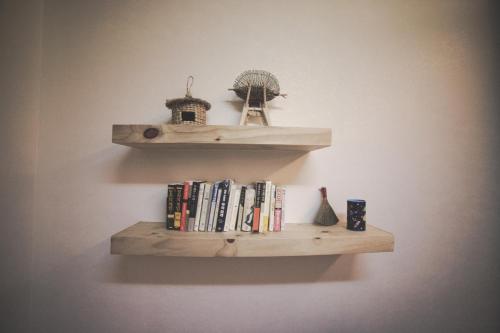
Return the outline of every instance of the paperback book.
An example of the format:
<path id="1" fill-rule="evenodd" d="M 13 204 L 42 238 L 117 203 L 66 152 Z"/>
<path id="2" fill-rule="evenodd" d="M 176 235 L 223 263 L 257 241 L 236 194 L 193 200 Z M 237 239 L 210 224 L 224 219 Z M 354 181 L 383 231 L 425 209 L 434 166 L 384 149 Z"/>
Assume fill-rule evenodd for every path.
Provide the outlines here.
<path id="1" fill-rule="evenodd" d="M 171 185 L 168 185 L 167 194 L 167 211 L 166 228 L 169 230 L 174 230 L 174 212 L 175 214 L 174 206 L 174 202 L 175 188 L 173 184 L 169 184 Z"/>
<path id="2" fill-rule="evenodd" d="M 217 212 L 217 202 L 220 197 L 220 193 L 219 188 L 220 182 L 216 182 L 213 187 L 210 206 L 210 212 L 207 217 L 208 217 L 207 226 L 207 231 L 212 231 L 213 229 L 213 224 Z"/>
<path id="3" fill-rule="evenodd" d="M 229 231 L 233 231 L 237 230 L 237 226 L 238 212 L 240 198 L 241 192 L 241 188 L 239 185 L 235 185 L 234 192 L 234 196 L 232 199 L 230 220 L 229 221 Z"/>
<path id="4" fill-rule="evenodd" d="M 201 231 L 206 231 L 206 227 L 207 215 L 209 214 L 211 194 L 213 186 L 213 184 L 211 183 L 204 183 L 203 199 L 199 221 L 199 226 L 198 230 Z"/>
<path id="5" fill-rule="evenodd" d="M 189 194 L 188 210 L 189 210 L 188 224 L 188 228 L 187 226 L 188 231 L 194 231 L 195 220 L 196 216 L 197 204 L 200 186 L 201 182 L 197 181 L 193 181 L 192 184 Z"/>
<path id="6" fill-rule="evenodd" d="M 205 182 L 200 182 L 196 201 L 195 212 L 195 217 L 193 231 L 198 231 L 199 229 L 200 220 L 201 216 L 202 208 L 203 201 L 204 191 L 206 184 Z"/>
<path id="7" fill-rule="evenodd" d="M 243 217 L 241 230 L 247 232 L 251 232 L 253 224 L 254 218 L 253 219 L 254 214 L 255 202 L 255 193 L 256 193 L 254 188 L 247 187 L 245 194 L 244 202 Z"/>
<path id="8" fill-rule="evenodd" d="M 270 201 L 271 189 L 272 185 L 270 180 L 265 182 L 264 196 L 262 200 L 261 201 L 261 214 L 259 224 L 259 232 L 265 232 L 269 230 L 269 223 Z"/>
<path id="9" fill-rule="evenodd" d="M 283 213 L 283 206 L 285 193 L 285 189 L 282 187 L 277 187 L 276 190 L 275 211 L 274 209 L 274 227 L 273 231 L 277 232 L 281 231 L 283 222 L 282 223 L 283 216 L 282 211 Z"/>
<path id="10" fill-rule="evenodd" d="M 271 187 L 270 201 L 269 212 L 269 231 L 274 231 L 274 222 L 275 202 L 276 196 L 275 198 L 276 190 L 276 185 L 273 184 Z"/>
<path id="11" fill-rule="evenodd" d="M 189 181 L 185 181 L 183 186 L 182 197 L 182 205 L 181 216 L 180 227 L 180 231 L 187 231 L 187 221 L 189 214 L 189 210 L 188 206 L 189 202 L 190 186 L 191 185 Z"/>
<path id="12" fill-rule="evenodd" d="M 176 230 L 180 230 L 181 219 L 182 211 L 182 206 L 183 184 L 174 184 L 174 229 Z"/>
<path id="13" fill-rule="evenodd" d="M 221 195 L 217 217 L 216 226 L 216 232 L 220 232 L 224 231 L 225 220 L 228 209 L 228 204 L 230 192 L 230 187 L 231 185 L 229 180 L 226 180 L 222 182 L 221 187 Z"/>
<path id="14" fill-rule="evenodd" d="M 236 230 L 242 230 L 242 224 L 244 213 L 244 204 L 245 200 L 246 186 L 241 186 L 238 203 L 238 209 L 236 223 Z"/>
<path id="15" fill-rule="evenodd" d="M 264 199 L 265 183 L 261 182 L 257 182 L 255 186 L 255 200 L 253 216 L 252 232 L 259 232 L 260 228 L 260 227 L 261 205 Z"/>

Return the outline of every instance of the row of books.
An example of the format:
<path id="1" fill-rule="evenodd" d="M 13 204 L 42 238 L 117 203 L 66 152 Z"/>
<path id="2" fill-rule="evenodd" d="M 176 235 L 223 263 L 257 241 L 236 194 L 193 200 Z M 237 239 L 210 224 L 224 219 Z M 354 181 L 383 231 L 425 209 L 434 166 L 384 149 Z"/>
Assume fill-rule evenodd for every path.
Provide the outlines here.
<path id="1" fill-rule="evenodd" d="M 167 203 L 167 213 L 166 228 L 170 230 L 191 231 L 214 231 L 218 232 L 229 231 L 264 232 L 270 231 L 277 232 L 282 230 L 285 222 L 284 215 L 285 188 L 274 184 L 270 181 L 257 182 L 250 185 L 238 185 L 233 180 L 228 179 L 211 183 L 204 181 L 186 181 L 182 183 L 168 184 Z"/>

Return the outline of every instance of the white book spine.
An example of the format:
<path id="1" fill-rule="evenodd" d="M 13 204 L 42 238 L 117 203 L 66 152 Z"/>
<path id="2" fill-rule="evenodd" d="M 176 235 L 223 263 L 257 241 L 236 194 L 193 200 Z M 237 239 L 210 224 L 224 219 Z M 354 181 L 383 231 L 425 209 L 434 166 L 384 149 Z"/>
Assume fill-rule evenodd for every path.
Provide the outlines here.
<path id="1" fill-rule="evenodd" d="M 285 188 L 282 188 L 282 204 L 281 221 L 281 230 L 283 231 L 285 227 L 285 211 L 286 213 L 285 204 L 286 192 Z"/>
<path id="2" fill-rule="evenodd" d="M 266 181 L 265 184 L 265 193 L 263 206 L 261 209 L 261 214 L 259 224 L 259 232 L 267 232 L 269 229 L 269 214 L 270 196 L 271 188 L 272 184 L 271 181 Z"/>
<path id="3" fill-rule="evenodd" d="M 229 231 L 233 231 L 237 229 L 236 228 L 238 213 L 239 201 L 241 190 L 237 185 L 234 191 L 234 195 L 233 199 L 231 215 L 229 227 Z"/>
<path id="4" fill-rule="evenodd" d="M 252 230 L 253 216 L 254 209 L 255 203 L 255 189 L 253 188 L 249 188 L 247 187 L 245 196 L 244 211 L 242 225 L 241 230 L 246 232 L 250 232 Z"/>
<path id="5" fill-rule="evenodd" d="M 274 185 L 273 184 L 271 188 L 270 199 L 269 218 L 269 231 L 274 231 L 274 216 L 276 197 L 275 198 L 276 190 L 276 186 Z"/>
<path id="6" fill-rule="evenodd" d="M 196 209 L 196 213 L 194 223 L 193 231 L 198 231 L 200 222 L 202 205 L 205 183 L 200 183 L 198 194 Z"/>
<path id="7" fill-rule="evenodd" d="M 229 194 L 228 202 L 227 206 L 225 219 L 224 224 L 224 231 L 230 231 L 230 223 L 232 215 L 233 206 L 236 188 L 236 185 L 232 181 L 229 186 L 230 191 Z"/>
<path id="8" fill-rule="evenodd" d="M 211 194 L 213 184 L 209 183 L 206 183 L 205 186 L 203 193 L 203 198 L 200 218 L 198 231 L 206 231 L 206 228 L 207 214 L 209 214 Z"/>

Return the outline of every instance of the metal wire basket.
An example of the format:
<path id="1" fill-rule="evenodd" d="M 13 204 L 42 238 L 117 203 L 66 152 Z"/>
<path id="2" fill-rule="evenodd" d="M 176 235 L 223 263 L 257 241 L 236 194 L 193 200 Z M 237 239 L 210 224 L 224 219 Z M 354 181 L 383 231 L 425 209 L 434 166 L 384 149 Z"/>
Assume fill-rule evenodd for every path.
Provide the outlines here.
<path id="1" fill-rule="evenodd" d="M 267 106 L 267 102 L 278 96 L 286 97 L 286 94 L 281 94 L 278 81 L 274 75 L 264 70 L 247 70 L 238 76 L 233 84 L 233 88 L 229 89 L 234 91 L 236 95 L 245 101 L 243 106 L 242 113 L 240 120 L 240 125 L 246 125 L 249 117 L 259 117 L 264 125 L 271 126 Z"/>
<path id="2" fill-rule="evenodd" d="M 198 125 L 206 125 L 206 113 L 211 107 L 210 103 L 204 100 L 192 97 L 190 89 L 194 81 L 194 77 L 189 76 L 187 81 L 186 90 L 186 94 L 184 98 L 179 98 L 166 101 L 166 107 L 172 110 L 172 123 L 175 124 Z"/>
<path id="3" fill-rule="evenodd" d="M 235 92 L 237 96 L 245 100 L 247 99 L 248 90 L 250 89 L 249 104 L 257 104 L 264 101 L 264 88 L 265 90 L 265 100 L 269 101 L 273 99 L 277 96 L 285 96 L 285 94 L 280 94 L 280 87 L 277 78 L 269 72 L 262 70 L 247 70 L 238 76 L 235 81 L 231 90 Z"/>

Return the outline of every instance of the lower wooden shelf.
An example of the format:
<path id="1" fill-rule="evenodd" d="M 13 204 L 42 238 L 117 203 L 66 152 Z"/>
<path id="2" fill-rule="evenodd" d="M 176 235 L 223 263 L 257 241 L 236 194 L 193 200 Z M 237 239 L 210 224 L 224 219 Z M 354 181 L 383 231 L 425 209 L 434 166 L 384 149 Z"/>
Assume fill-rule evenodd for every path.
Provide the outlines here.
<path id="1" fill-rule="evenodd" d="M 126 255 L 180 256 L 189 257 L 268 257 L 328 255 L 379 252 L 392 252 L 394 248 L 394 238 L 392 234 L 367 224 L 367 230 L 362 232 L 349 231 L 342 224 L 326 227 L 309 224 L 287 224 L 285 231 L 255 234 L 246 232 L 184 232 L 165 230 L 165 223 L 155 222 L 140 222 L 119 232 L 111 237 L 111 254 Z"/>

